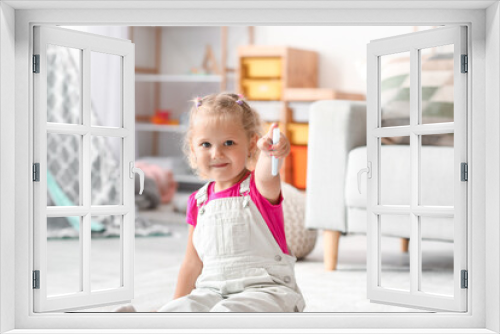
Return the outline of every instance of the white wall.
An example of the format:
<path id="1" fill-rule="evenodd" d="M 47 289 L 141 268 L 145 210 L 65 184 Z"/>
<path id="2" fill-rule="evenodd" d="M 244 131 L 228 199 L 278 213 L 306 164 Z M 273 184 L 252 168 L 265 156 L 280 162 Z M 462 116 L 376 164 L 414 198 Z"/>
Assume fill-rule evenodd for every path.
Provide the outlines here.
<path id="1" fill-rule="evenodd" d="M 317 51 L 319 55 L 319 87 L 330 88 L 353 93 L 366 93 L 366 46 L 371 40 L 409 33 L 419 30 L 429 29 L 431 27 L 393 26 L 376 26 L 366 27 L 344 26 L 255 26 L 254 43 L 258 45 L 280 45 Z M 221 27 L 162 27 L 161 64 L 160 72 L 171 74 L 189 74 L 192 69 L 201 70 L 206 46 L 210 44 L 220 67 L 221 41 Z M 178 84 L 161 84 L 161 107 L 172 110 L 175 117 L 189 108 L 189 100 L 198 95 L 203 95 L 218 90 L 218 84 L 198 84 L 178 83 Z M 249 36 L 247 27 L 229 27 L 228 32 L 227 55 L 227 67 L 235 69 L 237 64 L 237 46 L 248 44 Z M 144 93 L 136 97 L 138 109 L 137 114 L 148 112 L 140 108 L 145 102 L 141 102 Z M 230 73 L 228 79 L 230 83 L 228 90 L 234 90 L 236 75 Z M 136 52 L 138 56 L 142 53 L 154 52 L 154 50 L 146 50 L 138 48 Z M 135 87 L 139 90 L 145 85 L 140 83 Z"/>
<path id="2" fill-rule="evenodd" d="M 317 51 L 319 55 L 319 87 L 330 88 L 353 93 L 366 93 L 366 46 L 371 40 L 414 32 L 417 28 L 410 26 L 371 26 L 367 27 L 347 26 L 256 26 L 254 36 L 254 43 L 262 45 L 281 45 Z M 201 71 L 207 45 L 210 45 L 220 68 L 221 64 L 221 28 L 217 27 L 178 26 L 178 27 L 162 27 L 160 74 L 189 74 L 194 71 Z M 189 101 L 195 97 L 219 91 L 219 83 L 204 84 L 200 83 L 160 83 L 160 108 L 171 110 L 173 118 L 179 118 L 180 114 L 189 110 L 190 106 Z M 228 27 L 227 67 L 235 69 L 237 64 L 237 46 L 249 44 L 248 27 Z M 136 115 L 147 115 L 153 113 L 154 99 L 154 84 L 136 82 Z M 154 41 L 154 33 L 141 34 L 141 41 L 136 41 L 136 59 L 142 62 L 153 61 L 151 55 L 155 54 Z M 68 28 L 119 38 L 129 38 L 127 26 L 101 27 L 97 26 L 73 27 Z M 161 134 L 160 143 L 160 155 L 182 155 L 178 147 L 179 135 Z M 151 133 L 138 133 L 138 144 L 137 148 L 139 156 L 151 153 Z M 92 99 L 97 111 L 105 109 L 106 99 L 97 97 Z M 236 74 L 228 74 L 228 90 L 234 90 Z M 93 92 L 105 92 L 105 87 L 98 87 Z M 418 30 L 424 30 L 430 27 L 419 27 Z M 112 116 L 100 115 L 104 118 Z"/>
<path id="3" fill-rule="evenodd" d="M 255 44 L 270 45 L 280 45 L 317 51 L 319 55 L 319 86 L 354 93 L 366 93 L 366 46 L 372 40 L 414 32 L 414 27 L 408 26 L 373 26 L 369 27 L 343 26 L 262 26 L 255 28 Z M 418 30 L 424 30 L 430 27 L 419 27 Z"/>
<path id="4" fill-rule="evenodd" d="M 486 307 L 486 327 L 498 333 L 500 330 L 500 321 L 498 316 L 500 312 L 499 302 L 500 298 L 500 274 L 497 263 L 500 261 L 500 248 L 498 243 L 498 239 L 500 232 L 499 224 L 500 216 L 500 210 L 498 204 L 500 201 L 500 180 L 498 170 L 500 159 L 498 147 L 500 142 L 500 136 L 498 130 L 500 119 L 498 111 L 500 108 L 499 86 L 492 76 L 498 78 L 500 75 L 500 65 L 498 61 L 500 54 L 499 43 L 500 45 L 500 27 L 499 23 L 500 19 L 500 8 L 498 2 L 487 9 L 486 22 L 487 35 L 486 44 L 486 66 L 487 72 L 493 75 L 486 77 L 486 86 L 488 89 L 486 92 L 486 129 L 487 137 L 490 141 L 486 143 L 486 174 L 488 177 L 488 181 L 485 185 L 486 195 L 486 216 L 491 221 L 486 226 L 486 239 L 487 247 L 492 250 L 491 255 L 487 260 L 486 271 L 486 304 L 494 307 Z"/>

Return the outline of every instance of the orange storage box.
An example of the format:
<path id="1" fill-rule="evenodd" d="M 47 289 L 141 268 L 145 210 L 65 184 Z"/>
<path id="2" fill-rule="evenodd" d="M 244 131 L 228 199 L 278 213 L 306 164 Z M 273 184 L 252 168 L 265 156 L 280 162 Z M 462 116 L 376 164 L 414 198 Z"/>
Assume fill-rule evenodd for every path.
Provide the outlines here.
<path id="1" fill-rule="evenodd" d="M 292 179 L 293 185 L 297 188 L 302 189 L 306 189 L 307 163 L 307 145 L 291 145 L 292 174 Z"/>
<path id="2" fill-rule="evenodd" d="M 243 81 L 242 85 L 243 87 L 245 97 L 251 100 L 280 100 L 282 91 L 282 86 L 280 80 L 250 80 L 248 79 Z"/>

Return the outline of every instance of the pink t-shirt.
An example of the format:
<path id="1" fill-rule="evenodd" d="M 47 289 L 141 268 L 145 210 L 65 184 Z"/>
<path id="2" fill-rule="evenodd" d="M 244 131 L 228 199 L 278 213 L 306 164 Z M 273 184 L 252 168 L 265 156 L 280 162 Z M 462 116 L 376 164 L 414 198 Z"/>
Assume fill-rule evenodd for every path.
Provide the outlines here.
<path id="1" fill-rule="evenodd" d="M 274 205 L 270 203 L 267 199 L 263 197 L 257 189 L 254 179 L 254 171 L 251 172 L 250 187 L 250 195 L 251 199 L 256 205 L 268 227 L 281 249 L 284 253 L 289 254 L 287 248 L 284 226 L 284 220 L 282 206 L 283 198 L 281 194 L 278 203 Z M 211 200 L 229 197 L 236 197 L 240 196 L 239 191 L 240 184 L 247 177 L 243 177 L 241 181 L 229 188 L 218 192 L 214 192 L 215 183 L 211 182 L 208 188 L 208 197 L 206 204 Z M 187 207 L 187 223 L 195 227 L 197 222 L 198 209 L 195 197 L 197 192 L 195 192 L 189 196 Z"/>

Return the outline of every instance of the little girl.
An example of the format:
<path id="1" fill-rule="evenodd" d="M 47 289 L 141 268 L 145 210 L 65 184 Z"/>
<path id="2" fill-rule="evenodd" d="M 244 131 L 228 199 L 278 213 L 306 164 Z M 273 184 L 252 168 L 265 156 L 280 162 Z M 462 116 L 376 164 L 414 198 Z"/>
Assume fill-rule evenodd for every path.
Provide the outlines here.
<path id="1" fill-rule="evenodd" d="M 187 209 L 187 221 L 190 225 L 187 248 L 179 273 L 174 300 L 161 307 L 159 312 L 301 312 L 305 305 L 304 300 L 295 280 L 294 265 L 296 258 L 290 255 L 286 245 L 279 174 L 273 177 L 271 170 L 273 156 L 279 159 L 279 166 L 290 151 L 290 143 L 282 133 L 278 144 L 272 145 L 272 130 L 278 126 L 274 123 L 268 133 L 260 138 L 260 117 L 243 99 L 241 95 L 222 93 L 198 98 L 191 110 L 189 128 L 186 135 L 185 148 L 192 166 L 201 177 L 212 180 L 190 196 Z"/>

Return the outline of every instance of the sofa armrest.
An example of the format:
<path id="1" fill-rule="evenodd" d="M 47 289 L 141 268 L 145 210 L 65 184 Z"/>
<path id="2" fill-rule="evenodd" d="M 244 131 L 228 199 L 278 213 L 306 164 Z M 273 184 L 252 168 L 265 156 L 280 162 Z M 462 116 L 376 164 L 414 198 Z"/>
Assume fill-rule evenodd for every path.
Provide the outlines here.
<path id="1" fill-rule="evenodd" d="M 356 147 L 366 145 L 366 103 L 361 101 L 351 101 L 334 100 L 330 101 L 320 101 L 313 104 L 310 109 L 309 120 L 309 130 L 306 202 L 306 228 L 342 231 L 347 232 L 346 219 L 345 194 L 346 165 L 349 151 Z"/>

